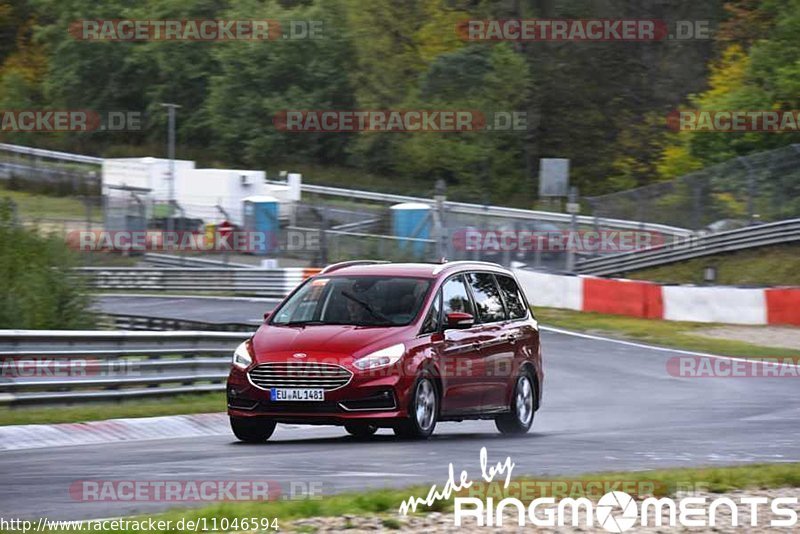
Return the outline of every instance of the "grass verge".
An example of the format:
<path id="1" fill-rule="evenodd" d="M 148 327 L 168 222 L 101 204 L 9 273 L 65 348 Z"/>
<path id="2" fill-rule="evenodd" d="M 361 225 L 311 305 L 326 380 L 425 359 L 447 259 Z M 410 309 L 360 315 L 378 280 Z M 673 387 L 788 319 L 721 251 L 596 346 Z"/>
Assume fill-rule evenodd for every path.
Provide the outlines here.
<path id="1" fill-rule="evenodd" d="M 29 221 L 41 219 L 54 220 L 62 219 L 85 220 L 86 216 L 86 207 L 80 198 L 66 196 L 62 197 L 52 196 L 8 189 L 4 186 L 0 186 L 0 198 L 9 198 L 17 205 L 18 215 L 22 220 Z M 101 214 L 96 208 L 92 213 L 93 220 L 100 220 Z"/>
<path id="2" fill-rule="evenodd" d="M 62 423 L 82 422 L 115 418 L 144 417 L 185 414 L 219 412 L 225 411 L 226 407 L 224 392 L 177 396 L 158 399 L 94 403 L 83 405 L 75 405 L 36 407 L 0 407 L 0 425 Z"/>
<path id="3" fill-rule="evenodd" d="M 617 339 L 634 340 L 672 348 L 740 357 L 764 357 L 797 356 L 796 350 L 760 346 L 739 341 L 705 337 L 692 333 L 698 330 L 704 330 L 723 325 L 708 323 L 682 322 L 636 318 L 614 315 L 549 308 L 535 308 L 535 315 L 543 325 L 557 327 L 576 331 L 603 335 Z"/>
<path id="4" fill-rule="evenodd" d="M 292 527 L 286 522 L 311 517 L 331 517 L 347 515 L 382 515 L 391 522 L 402 502 L 411 496 L 425 498 L 431 486 L 415 486 L 400 490 L 388 489 L 359 493 L 346 493 L 315 500 L 280 500 L 267 502 L 223 503 L 197 509 L 175 510 L 148 516 L 158 521 L 171 521 L 173 526 L 168 532 L 184 532 L 190 530 L 173 527 L 180 521 L 185 525 L 190 521 L 220 524 L 221 520 L 226 519 L 230 522 L 238 518 L 277 518 L 281 530 Z M 672 495 L 678 487 L 697 485 L 711 492 L 720 493 L 737 489 L 757 488 L 800 487 L 800 463 L 780 464 L 759 464 L 732 467 L 688 468 L 635 472 L 617 472 L 584 475 L 567 479 L 547 477 L 539 478 L 516 478 L 513 482 L 536 481 L 538 485 L 546 481 L 557 482 L 567 480 L 571 483 L 594 481 L 658 482 L 657 487 L 662 488 L 656 496 Z M 423 510 L 427 512 L 452 510 L 452 498 L 436 502 L 433 507 Z M 580 491 L 557 496 L 584 496 Z M 141 532 L 131 528 L 117 532 Z M 49 530 L 49 532 L 70 532 L 70 530 Z M 570 487 L 587 487 L 570 483 Z M 437 487 L 440 491 L 445 476 Z M 497 503 L 500 496 L 492 494 Z"/>
<path id="5" fill-rule="evenodd" d="M 717 284 L 726 285 L 787 285 L 800 286 L 800 244 L 765 247 L 704 257 L 647 269 L 626 274 L 627 278 L 660 282 L 664 283 L 703 284 L 703 271 L 706 266 L 712 265 L 717 268 Z"/>

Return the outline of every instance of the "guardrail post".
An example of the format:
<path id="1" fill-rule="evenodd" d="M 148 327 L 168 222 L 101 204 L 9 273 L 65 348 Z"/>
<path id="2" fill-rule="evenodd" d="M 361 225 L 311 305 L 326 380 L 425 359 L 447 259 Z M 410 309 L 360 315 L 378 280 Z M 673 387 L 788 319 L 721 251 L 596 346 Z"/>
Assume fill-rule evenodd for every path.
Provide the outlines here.
<path id="1" fill-rule="evenodd" d="M 600 218 L 598 214 L 598 202 L 594 199 L 589 199 L 589 202 L 592 209 L 593 221 L 593 225 L 594 229 L 598 236 L 600 236 L 601 228 Z M 599 255 L 599 251 L 592 251 L 591 256 L 595 257 Z"/>
<path id="2" fill-rule="evenodd" d="M 327 239 L 328 219 L 327 206 L 323 206 L 319 211 L 321 220 L 320 219 L 319 240 L 319 261 L 316 267 L 323 267 L 328 264 L 328 244 Z"/>
<path id="3" fill-rule="evenodd" d="M 736 159 L 746 168 L 747 174 L 747 197 L 748 224 L 752 225 L 755 221 L 755 212 L 754 203 L 756 192 L 755 172 L 753 167 L 746 157 L 741 156 Z"/>
<path id="4" fill-rule="evenodd" d="M 439 261 L 445 258 L 447 253 L 446 240 L 445 204 L 446 196 L 446 182 L 441 178 L 436 181 L 434 194 L 435 210 L 433 211 L 434 233 L 434 237 L 436 240 L 436 248 L 435 253 L 438 257 L 435 259 Z"/>
<path id="5" fill-rule="evenodd" d="M 689 183 L 692 189 L 693 204 L 692 215 L 692 230 L 698 230 L 701 226 L 701 222 L 700 213 L 702 209 L 702 189 L 703 185 L 701 180 L 690 180 Z"/>
<path id="6" fill-rule="evenodd" d="M 574 208 L 578 201 L 578 188 L 574 186 L 570 188 L 568 199 L 568 206 L 571 213 L 570 222 L 570 233 L 574 236 L 577 231 L 577 210 Z M 566 261 L 566 270 L 571 273 L 575 271 L 575 249 L 568 245 Z M 566 242 L 569 244 L 571 239 Z"/>

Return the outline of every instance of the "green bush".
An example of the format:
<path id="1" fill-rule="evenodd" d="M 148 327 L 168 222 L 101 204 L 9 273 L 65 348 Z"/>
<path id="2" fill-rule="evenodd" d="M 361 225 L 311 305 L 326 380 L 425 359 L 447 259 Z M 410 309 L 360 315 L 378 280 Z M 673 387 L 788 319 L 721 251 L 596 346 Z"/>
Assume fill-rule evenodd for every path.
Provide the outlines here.
<path id="1" fill-rule="evenodd" d="M 13 202 L 4 198 L 0 203 L 0 329 L 72 329 L 87 328 L 93 326 L 93 316 L 89 309 L 89 299 L 80 280 L 72 274 L 71 268 L 77 264 L 76 258 L 60 237 L 42 235 L 36 231 L 23 228 L 15 220 Z"/>

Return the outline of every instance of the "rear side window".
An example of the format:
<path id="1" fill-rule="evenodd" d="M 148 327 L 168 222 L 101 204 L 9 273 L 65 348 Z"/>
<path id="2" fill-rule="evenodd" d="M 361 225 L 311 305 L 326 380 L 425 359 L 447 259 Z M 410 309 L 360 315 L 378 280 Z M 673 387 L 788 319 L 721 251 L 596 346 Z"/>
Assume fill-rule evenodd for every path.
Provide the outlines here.
<path id="1" fill-rule="evenodd" d="M 444 284 L 442 289 L 444 313 L 459 312 L 468 313 L 474 316 L 475 314 L 469 296 L 467 289 L 460 275 L 449 280 Z"/>
<path id="2" fill-rule="evenodd" d="M 505 312 L 498 288 L 493 275 L 488 273 L 473 273 L 468 275 L 472 292 L 481 322 L 493 322 L 505 320 Z"/>
<path id="3" fill-rule="evenodd" d="M 496 278 L 505 302 L 508 313 L 510 319 L 517 319 L 527 317 L 527 312 L 524 301 L 518 286 L 513 278 L 506 276 L 498 275 Z"/>

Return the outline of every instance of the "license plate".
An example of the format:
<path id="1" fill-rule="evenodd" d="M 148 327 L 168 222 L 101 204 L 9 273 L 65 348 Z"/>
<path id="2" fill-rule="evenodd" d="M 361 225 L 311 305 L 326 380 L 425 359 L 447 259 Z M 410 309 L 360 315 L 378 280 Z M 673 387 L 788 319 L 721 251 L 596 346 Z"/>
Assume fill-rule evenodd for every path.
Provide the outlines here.
<path id="1" fill-rule="evenodd" d="M 271 388 L 270 392 L 271 400 L 274 401 L 324 401 L 324 389 L 299 389 Z"/>

